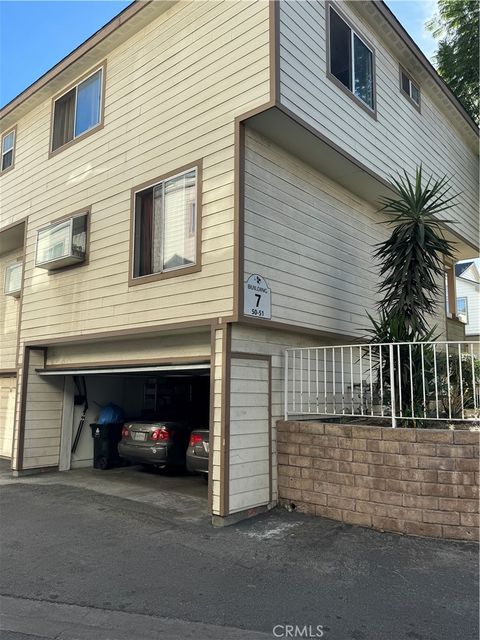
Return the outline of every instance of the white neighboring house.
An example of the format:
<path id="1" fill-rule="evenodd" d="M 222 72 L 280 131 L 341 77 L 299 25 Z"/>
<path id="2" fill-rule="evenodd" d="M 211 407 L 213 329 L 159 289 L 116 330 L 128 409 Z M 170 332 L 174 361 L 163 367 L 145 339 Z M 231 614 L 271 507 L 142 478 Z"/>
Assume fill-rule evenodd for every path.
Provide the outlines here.
<path id="1" fill-rule="evenodd" d="M 456 286 L 456 304 L 458 317 L 466 323 L 465 332 L 466 336 L 471 340 L 480 338 L 480 270 L 475 261 L 463 261 L 455 264 Z"/>

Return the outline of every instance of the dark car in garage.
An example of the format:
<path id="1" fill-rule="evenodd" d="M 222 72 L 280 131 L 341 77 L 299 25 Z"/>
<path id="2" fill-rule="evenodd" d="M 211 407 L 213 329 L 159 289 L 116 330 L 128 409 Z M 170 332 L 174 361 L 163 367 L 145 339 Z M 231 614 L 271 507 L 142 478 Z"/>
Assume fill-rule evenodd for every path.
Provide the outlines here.
<path id="1" fill-rule="evenodd" d="M 125 459 L 132 463 L 152 465 L 159 468 L 173 468 L 185 466 L 186 452 L 192 429 L 188 422 L 176 421 L 140 420 L 138 421 L 126 422 L 122 430 L 122 438 L 118 445 L 118 452 L 121 458 Z"/>
<path id="2" fill-rule="evenodd" d="M 194 430 L 191 434 L 187 451 L 187 469 L 192 472 L 201 474 L 208 478 L 209 462 L 209 430 Z"/>

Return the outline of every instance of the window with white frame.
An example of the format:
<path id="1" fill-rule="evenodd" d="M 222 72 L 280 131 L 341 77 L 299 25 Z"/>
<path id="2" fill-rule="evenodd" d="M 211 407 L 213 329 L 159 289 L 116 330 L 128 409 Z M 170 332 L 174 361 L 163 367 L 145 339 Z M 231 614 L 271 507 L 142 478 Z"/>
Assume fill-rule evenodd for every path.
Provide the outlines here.
<path id="1" fill-rule="evenodd" d="M 401 68 L 400 71 L 400 87 L 403 94 L 413 102 L 416 107 L 420 107 L 420 87 L 416 84 L 405 70 Z"/>
<path id="2" fill-rule="evenodd" d="M 155 274 L 159 274 L 195 265 L 197 260 L 197 188 L 198 172 L 196 167 L 185 172 L 167 178 L 147 188 L 135 193 L 134 232 L 134 253 L 133 276 L 138 277 Z"/>
<path id="3" fill-rule="evenodd" d="M 1 172 L 5 171 L 13 166 L 14 162 L 15 137 L 15 129 L 14 129 L 2 135 L 1 144 Z"/>
<path id="4" fill-rule="evenodd" d="M 84 213 L 70 218 L 59 221 L 41 229 L 37 233 L 36 255 L 35 266 L 48 269 L 57 269 L 83 262 L 85 262 L 87 246 L 87 236 L 88 214 Z"/>
<path id="5" fill-rule="evenodd" d="M 329 72 L 336 79 L 357 98 L 369 108 L 374 111 L 374 84 L 373 61 L 373 51 L 365 42 L 330 5 L 329 12 Z"/>
<path id="6" fill-rule="evenodd" d="M 102 116 L 103 67 L 102 67 L 62 95 L 54 101 L 52 145 L 52 152 L 91 130 L 100 124 Z"/>
<path id="7" fill-rule="evenodd" d="M 7 266 L 5 271 L 4 294 L 15 297 L 19 297 L 21 293 L 22 285 L 23 261 L 17 261 Z"/>

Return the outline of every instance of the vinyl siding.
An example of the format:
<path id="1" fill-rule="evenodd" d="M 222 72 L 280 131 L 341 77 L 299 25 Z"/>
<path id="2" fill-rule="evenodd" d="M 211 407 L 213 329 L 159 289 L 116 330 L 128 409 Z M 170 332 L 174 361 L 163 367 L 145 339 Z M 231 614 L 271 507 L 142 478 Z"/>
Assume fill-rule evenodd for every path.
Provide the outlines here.
<path id="1" fill-rule="evenodd" d="M 22 341 L 35 338 L 71 335 L 227 315 L 233 311 L 234 116 L 269 100 L 268 2 L 188 2 L 175 5 L 107 56 L 104 128 L 48 159 L 51 103 L 49 99 L 18 122 L 16 169 L 6 175 L 2 206 L 7 213 L 5 224 L 29 214 L 22 328 Z M 129 259 L 130 189 L 202 158 L 203 162 L 202 201 L 202 271 L 137 286 L 128 287 Z M 89 264 L 52 274 L 33 266 L 37 229 L 46 222 L 91 206 Z"/>
<path id="2" fill-rule="evenodd" d="M 467 297 L 468 317 L 468 322 L 465 327 L 465 331 L 466 337 L 471 336 L 478 336 L 480 333 L 480 284 L 466 278 L 461 277 L 456 279 L 456 294 L 457 298 L 463 297 Z"/>
<path id="3" fill-rule="evenodd" d="M 245 280 L 254 272 L 264 277 L 272 291 L 272 320 L 353 337 L 364 337 L 369 324 L 366 312 L 375 313 L 375 308 L 378 267 L 372 257 L 375 244 L 387 238 L 390 232 L 385 225 L 378 224 L 386 219 L 371 206 L 255 132 L 247 129 L 246 140 L 245 217 Z M 438 316 L 435 321 L 443 332 L 445 324 L 443 303 L 439 301 Z"/>
<path id="4" fill-rule="evenodd" d="M 199 332 L 194 334 L 184 335 L 154 336 L 149 338 L 137 339 L 119 339 L 114 341 L 69 345 L 65 345 L 49 347 L 47 354 L 47 366 L 74 366 L 80 364 L 92 366 L 99 364 L 107 364 L 118 365 L 128 363 L 156 362 L 154 360 L 167 361 L 170 357 L 173 361 L 177 358 L 191 358 L 204 357 L 209 361 L 211 352 L 209 332 Z"/>
<path id="5" fill-rule="evenodd" d="M 16 378 L 12 376 L 7 377 L 0 377 L 0 457 L 10 458 L 12 453 L 14 421 L 16 389 Z"/>
<path id="6" fill-rule="evenodd" d="M 307 0 L 300 2 L 289 2 L 282 0 L 280 4 L 280 84 L 281 102 L 312 126 L 385 179 L 405 169 L 412 175 L 417 165 L 423 162 L 424 172 L 440 177 L 446 175 L 452 179 L 452 192 L 459 193 L 457 209 L 447 212 L 447 217 L 459 221 L 451 226 L 471 242 L 478 243 L 478 158 L 475 141 L 467 142 L 463 134 L 452 124 L 447 111 L 441 108 L 429 90 L 421 83 L 422 101 L 420 114 L 399 91 L 399 63 L 393 52 L 381 38 L 381 30 L 374 31 L 354 10 L 354 4 L 341 2 L 337 5 L 375 49 L 376 69 L 377 120 L 376 121 L 326 77 L 326 6 L 323 1 Z M 471 131 L 467 134 L 471 140 L 474 135 Z"/>
<path id="7" fill-rule="evenodd" d="M 18 334 L 18 322 L 19 318 L 20 298 L 4 295 L 5 275 L 7 266 L 16 261 L 21 253 L 21 249 L 17 249 L 0 256 L 0 370 L 16 369 L 16 354 Z"/>
<path id="8" fill-rule="evenodd" d="M 244 451 L 247 455 L 245 461 L 251 468 L 251 476 L 262 478 L 261 471 L 267 469 L 268 451 L 263 433 L 265 409 L 263 398 L 260 402 L 260 412 L 256 407 L 259 398 L 258 389 L 265 390 L 261 385 L 261 377 L 265 377 L 262 361 L 241 360 L 237 362 L 243 363 L 248 362 L 250 367 L 232 367 L 232 404 L 241 398 L 246 417 L 256 416 L 260 426 L 246 422 L 235 422 L 233 432 L 231 424 L 231 452 L 230 456 L 231 470 L 230 477 L 231 491 L 230 509 L 247 508 L 240 504 L 267 504 L 268 496 L 265 487 L 243 485 L 246 489 L 236 497 L 235 494 L 242 485 L 242 481 L 234 482 L 236 473 L 235 462 L 239 463 L 238 472 L 240 477 L 248 477 L 247 472 L 248 467 L 241 467 L 244 460 L 240 458 Z M 274 503 L 277 499 L 277 470 L 276 421 L 284 417 L 284 349 L 291 347 L 309 347 L 327 345 L 329 341 L 289 331 L 269 330 L 267 320 L 264 327 L 251 327 L 236 325 L 232 326 L 232 350 L 246 355 L 254 353 L 271 357 L 271 405 L 272 497 Z M 255 447 L 249 448 L 252 441 L 252 431 L 255 438 L 263 437 L 263 442 Z M 254 385 L 248 383 L 248 380 L 256 381 Z M 256 368 L 260 363 L 260 371 Z"/>
<path id="9" fill-rule="evenodd" d="M 269 503 L 270 499 L 269 434 L 269 386 L 270 366 L 268 360 L 232 358 L 230 374 L 230 440 L 229 463 L 229 512 L 233 513 Z"/>
<path id="10" fill-rule="evenodd" d="M 212 467 L 210 471 L 212 477 L 208 479 L 212 484 L 212 492 L 213 496 L 212 507 L 213 514 L 217 515 L 221 515 L 221 496 L 222 474 L 221 460 L 222 444 L 224 436 L 223 431 L 222 408 L 224 377 L 224 363 L 225 329 L 216 329 L 213 333 L 214 365 L 211 371 L 211 377 L 210 384 L 213 391 L 211 395 L 211 401 L 213 404 L 211 411 L 212 419 L 210 439 L 212 450 L 212 454 L 211 461 Z"/>
<path id="11" fill-rule="evenodd" d="M 44 355 L 42 351 L 32 350 L 30 354 L 28 372 L 23 372 L 28 375 L 27 389 L 26 389 L 28 401 L 25 413 L 25 430 L 23 468 L 28 469 L 59 465 L 59 458 L 64 392 L 64 377 L 54 378 L 43 378 L 36 373 L 35 369 L 43 367 Z"/>

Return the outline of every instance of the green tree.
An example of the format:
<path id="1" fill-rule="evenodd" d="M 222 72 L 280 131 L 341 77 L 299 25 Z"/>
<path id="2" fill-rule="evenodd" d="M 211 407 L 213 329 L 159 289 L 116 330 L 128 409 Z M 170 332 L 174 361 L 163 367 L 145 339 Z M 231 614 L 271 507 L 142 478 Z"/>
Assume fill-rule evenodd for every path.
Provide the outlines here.
<path id="1" fill-rule="evenodd" d="M 426 25 L 436 38 L 440 38 L 435 58 L 437 70 L 475 121 L 479 123 L 479 0 L 438 0 L 439 13 L 431 20 Z"/>

